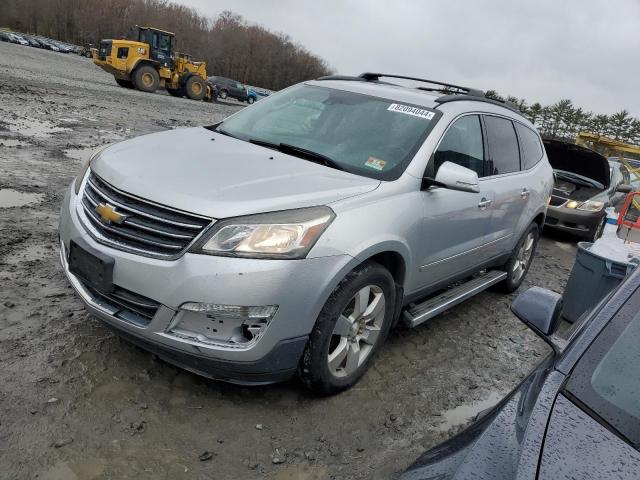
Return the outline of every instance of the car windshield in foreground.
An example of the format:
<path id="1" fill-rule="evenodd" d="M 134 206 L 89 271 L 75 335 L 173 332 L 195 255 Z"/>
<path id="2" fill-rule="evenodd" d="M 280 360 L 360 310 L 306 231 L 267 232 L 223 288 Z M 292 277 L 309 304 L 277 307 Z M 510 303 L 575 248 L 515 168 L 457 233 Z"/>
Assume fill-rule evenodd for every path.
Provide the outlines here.
<path id="1" fill-rule="evenodd" d="M 225 120 L 216 128 L 218 132 L 332 167 L 377 179 L 390 180 L 398 178 L 429 132 L 438 117 L 435 110 L 420 106 L 398 103 L 387 99 L 322 87 L 299 85 L 267 98 Z"/>
<path id="2" fill-rule="evenodd" d="M 571 394 L 625 437 L 633 444 L 640 445 L 640 312 L 640 292 L 636 292 L 597 338 L 580 361 L 571 376 L 567 389 Z"/>

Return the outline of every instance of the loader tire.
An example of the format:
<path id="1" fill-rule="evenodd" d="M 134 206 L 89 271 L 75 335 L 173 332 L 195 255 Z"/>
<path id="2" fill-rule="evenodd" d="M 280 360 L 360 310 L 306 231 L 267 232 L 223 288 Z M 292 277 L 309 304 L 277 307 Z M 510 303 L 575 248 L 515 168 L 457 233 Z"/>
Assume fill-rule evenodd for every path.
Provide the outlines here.
<path id="1" fill-rule="evenodd" d="M 131 89 L 135 88 L 134 87 L 131 81 L 119 79 L 115 79 L 116 83 L 121 87 Z"/>
<path id="2" fill-rule="evenodd" d="M 133 78 L 133 83 L 137 90 L 151 93 L 156 91 L 159 85 L 159 75 L 156 69 L 149 65 L 141 65 L 134 71 Z"/>
<path id="3" fill-rule="evenodd" d="M 204 80 L 200 77 L 194 75 L 194 76 L 189 77 L 185 84 L 185 88 L 187 97 L 193 100 L 202 100 L 206 93 L 206 85 Z"/>

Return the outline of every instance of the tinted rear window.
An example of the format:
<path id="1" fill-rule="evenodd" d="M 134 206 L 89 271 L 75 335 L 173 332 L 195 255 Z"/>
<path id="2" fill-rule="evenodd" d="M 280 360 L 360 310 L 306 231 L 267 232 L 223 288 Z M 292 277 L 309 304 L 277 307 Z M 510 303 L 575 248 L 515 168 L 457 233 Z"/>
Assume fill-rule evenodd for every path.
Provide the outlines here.
<path id="1" fill-rule="evenodd" d="M 522 161 L 523 165 L 523 169 L 528 169 L 532 167 L 540 161 L 543 155 L 542 145 L 538 135 L 531 129 L 519 123 L 515 123 L 519 138 L 523 157 Z"/>
<path id="2" fill-rule="evenodd" d="M 520 171 L 519 147 L 513 123 L 509 120 L 500 117 L 490 116 L 484 116 L 489 147 L 488 175 L 497 175 Z"/>

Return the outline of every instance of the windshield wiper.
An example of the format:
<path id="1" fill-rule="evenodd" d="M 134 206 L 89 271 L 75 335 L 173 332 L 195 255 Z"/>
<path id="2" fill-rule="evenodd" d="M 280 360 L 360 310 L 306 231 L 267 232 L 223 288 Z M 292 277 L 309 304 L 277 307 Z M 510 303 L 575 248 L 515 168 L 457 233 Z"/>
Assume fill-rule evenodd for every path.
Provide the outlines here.
<path id="1" fill-rule="evenodd" d="M 285 143 L 274 143 L 257 139 L 249 139 L 250 143 L 280 151 L 283 153 L 288 153 L 313 162 L 322 164 L 328 167 L 343 171 L 347 171 L 345 168 L 334 160 L 327 156 L 301 147 Z"/>
<path id="2" fill-rule="evenodd" d="M 225 130 L 219 129 L 217 128 L 213 130 L 213 131 L 220 134 L 231 137 L 232 138 L 238 138 L 238 137 Z"/>

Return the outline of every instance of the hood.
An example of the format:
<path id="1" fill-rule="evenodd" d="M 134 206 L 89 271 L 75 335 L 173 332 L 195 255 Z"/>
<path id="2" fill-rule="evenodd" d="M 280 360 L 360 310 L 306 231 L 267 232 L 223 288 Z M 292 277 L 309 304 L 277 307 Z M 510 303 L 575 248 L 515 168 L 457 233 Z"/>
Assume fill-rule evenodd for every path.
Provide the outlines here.
<path id="1" fill-rule="evenodd" d="M 608 159 L 593 150 L 564 141 L 544 139 L 543 142 L 548 158 L 550 164 L 554 170 L 563 170 L 584 176 L 590 178 L 599 182 L 608 188 L 610 184 L 610 172 Z"/>
<path id="2" fill-rule="evenodd" d="M 219 218 L 327 204 L 376 189 L 381 181 L 344 172 L 223 135 L 198 127 L 172 130 L 138 137 L 108 147 L 92 162 L 91 169 L 107 182 L 124 191 L 152 201 L 186 211 L 215 218 Z"/>

